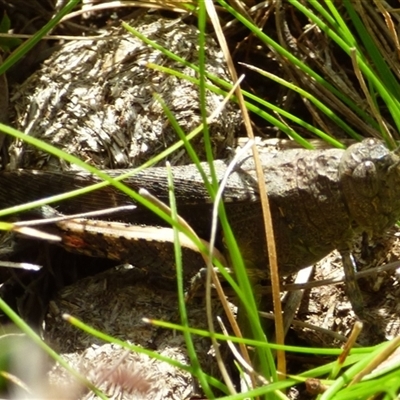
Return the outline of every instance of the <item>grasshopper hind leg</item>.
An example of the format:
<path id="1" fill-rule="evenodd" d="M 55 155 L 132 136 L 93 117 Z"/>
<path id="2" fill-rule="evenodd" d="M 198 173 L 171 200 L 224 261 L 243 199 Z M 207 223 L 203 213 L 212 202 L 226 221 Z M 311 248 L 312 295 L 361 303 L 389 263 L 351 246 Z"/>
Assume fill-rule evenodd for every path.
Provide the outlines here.
<path id="1" fill-rule="evenodd" d="M 349 249 L 346 250 L 341 250 L 340 252 L 342 260 L 345 275 L 346 285 L 346 292 L 351 304 L 354 311 L 359 318 L 363 318 L 365 316 L 364 309 L 364 303 L 362 295 L 358 284 L 356 279 L 355 272 L 355 263 Z"/>

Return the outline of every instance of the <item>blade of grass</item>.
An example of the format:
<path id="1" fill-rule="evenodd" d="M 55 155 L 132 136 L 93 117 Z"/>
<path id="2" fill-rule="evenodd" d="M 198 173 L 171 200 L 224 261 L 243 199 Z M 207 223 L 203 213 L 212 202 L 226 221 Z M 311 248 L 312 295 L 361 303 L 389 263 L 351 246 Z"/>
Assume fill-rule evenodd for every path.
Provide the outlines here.
<path id="1" fill-rule="evenodd" d="M 304 127 L 316 135 L 323 138 L 326 137 L 329 142 L 333 145 L 340 146 L 340 143 L 333 138 L 329 138 L 324 132 L 307 123 L 299 118 L 280 108 L 252 94 L 242 90 L 243 95 L 268 108 L 286 117 L 299 125 Z M 313 147 L 308 141 L 304 139 L 295 131 L 270 114 L 263 110 L 259 107 L 249 102 L 245 102 L 246 108 L 277 127 L 295 140 L 303 147 L 312 149 Z M 164 72 L 189 81 L 195 84 L 199 85 L 199 80 L 172 69 L 150 63 L 148 66 L 159 71 Z M 226 96 L 226 92 L 214 85 L 206 84 L 206 88 L 218 94 Z M 360 137 L 346 124 L 344 124 L 344 129 L 350 131 L 350 135 Z M 223 86 L 230 90 L 234 87 L 232 84 L 225 82 Z M 237 101 L 236 97 L 232 95 L 232 100 Z"/>
<path id="2" fill-rule="evenodd" d="M 129 195 L 134 199 L 142 204 L 149 206 L 151 208 L 149 203 L 143 203 L 141 197 L 136 193 L 121 183 L 120 181 L 146 168 L 151 166 L 165 157 L 173 151 L 183 146 L 183 142 L 181 140 L 141 166 L 126 173 L 117 178 L 112 178 L 103 172 L 93 167 L 74 156 L 64 152 L 56 147 L 31 136 L 25 134 L 15 129 L 0 123 L 0 131 L 5 133 L 13 137 L 24 141 L 48 153 L 72 163 L 105 180 L 106 181 L 80 189 L 72 191 L 67 194 L 57 195 L 50 198 L 29 203 L 30 205 L 25 205 L 13 207 L 0 211 L 0 217 L 13 213 L 25 211 L 31 208 L 60 201 L 73 195 L 79 195 L 104 187 L 108 185 L 112 185 Z M 187 135 L 187 139 L 189 140 L 201 132 L 202 126 Z"/>
<path id="3" fill-rule="evenodd" d="M 169 364 L 170 365 L 180 369 L 186 371 L 195 376 L 195 372 L 192 367 L 153 351 L 140 346 L 137 346 L 111 336 L 99 331 L 87 325 L 79 319 L 64 313 L 63 318 L 74 326 L 94 337 L 98 338 L 107 343 L 113 343 L 131 351 L 147 355 L 150 357 Z M 209 383 L 220 390 L 226 393 L 228 392 L 226 387 L 218 380 L 213 377 L 206 375 Z M 182 328 L 182 326 L 178 325 Z"/>
<path id="4" fill-rule="evenodd" d="M 298 143 L 307 148 L 312 148 L 312 146 L 292 129 L 289 128 L 280 121 L 257 107 L 249 103 L 250 104 L 246 104 L 247 108 L 278 127 L 290 137 L 294 138 Z M 167 56 L 183 65 L 191 68 L 197 72 L 199 72 L 198 67 L 190 63 L 147 38 L 126 23 L 122 23 L 124 28 L 147 44 L 160 51 Z M 288 113 L 269 103 L 261 100 L 260 98 L 244 91 L 242 92 L 248 97 L 263 105 L 265 105 L 279 112 L 285 113 L 285 116 L 289 118 L 291 117 L 296 118 Z M 212 74 L 206 73 L 207 78 L 216 83 L 216 84 L 229 90 L 232 88 L 232 84 L 228 83 Z M 199 82 L 193 78 L 180 75 L 178 71 L 174 71 L 166 69 L 165 71 L 171 73 L 179 77 L 183 77 L 193 82 Z M 216 86 L 207 85 L 207 88 L 217 93 L 225 95 L 226 93 Z M 307 125 L 308 128 L 317 132 L 316 128 L 312 127 L 311 125 Z M 151 64 L 153 68 L 164 70 L 159 66 L 156 67 Z M 297 118 L 297 123 L 302 124 L 304 122 Z"/>
<path id="5" fill-rule="evenodd" d="M 206 45 L 205 36 L 206 18 L 207 14 L 204 2 L 200 2 L 197 15 L 198 19 L 198 27 L 199 31 L 198 42 L 199 46 L 198 55 L 199 81 L 199 95 L 201 119 L 203 126 L 203 136 L 206 155 L 210 170 L 212 192 L 211 190 L 210 194 L 214 199 L 218 184 L 213 163 L 213 154 L 209 130 L 207 123 L 206 85 L 206 53 L 205 55 Z"/>
<path id="6" fill-rule="evenodd" d="M 100 391 L 89 381 L 72 368 L 61 356 L 47 345 L 32 328 L 29 327 L 0 297 L 0 308 L 5 315 L 23 332 L 26 334 L 29 339 L 43 350 L 47 354 L 64 368 L 76 379 L 83 385 L 91 390 L 98 396 L 103 400 L 107 400 L 107 397 Z"/>
<path id="7" fill-rule="evenodd" d="M 199 170 L 202 174 L 204 182 L 208 189 L 210 184 L 207 177 L 204 173 L 200 163 L 198 157 L 190 143 L 187 139 L 183 131 L 176 120 L 174 116 L 163 101 L 159 96 L 155 95 L 157 99 L 161 104 L 166 115 L 171 125 L 185 144 L 185 147 L 192 160 L 199 168 Z M 242 291 L 242 290 L 236 283 L 223 267 L 217 265 L 219 270 L 226 280 L 231 286 L 235 291 L 238 297 L 244 304 L 248 304 L 248 299 L 251 294 L 252 297 L 252 293 Z M 230 319 L 233 330 L 239 335 L 238 329 L 236 327 L 236 322 L 230 318 L 230 311 L 226 310 L 229 319 Z M 212 119 L 213 115 L 209 117 Z M 247 276 L 246 272 L 243 273 Z M 210 330 L 214 330 L 211 327 Z"/>
<path id="8" fill-rule="evenodd" d="M 184 285 L 183 274 L 182 253 L 179 237 L 179 230 L 175 227 L 173 228 L 174 236 L 174 248 L 176 264 L 176 274 L 178 297 L 178 307 L 182 326 L 186 328 L 190 325 L 189 324 L 185 301 Z M 210 387 L 201 367 L 195 348 L 191 335 L 185 328 L 183 332 L 188 353 L 194 373 L 198 378 L 202 388 L 209 399 L 214 397 L 211 387 Z M 169 163 L 167 163 L 169 200 L 170 204 L 172 221 L 178 222 L 177 206 L 174 191 L 173 177 L 171 167 Z"/>
<path id="9" fill-rule="evenodd" d="M 351 1 L 345 3 L 344 4 L 355 27 L 359 37 L 363 44 L 365 49 L 368 49 L 368 58 L 372 61 L 377 73 L 388 91 L 390 91 L 395 99 L 400 99 L 400 87 L 398 81 L 387 64 L 382 56 L 381 52 L 365 27 L 354 7 Z M 341 18 L 333 4 L 328 5 L 332 12 L 335 12 L 335 18 L 340 19 Z M 352 47 L 356 47 L 355 43 Z"/>
<path id="10" fill-rule="evenodd" d="M 378 346 L 372 351 L 368 354 L 363 357 L 356 363 L 350 367 L 340 376 L 336 379 L 325 393 L 321 396 L 321 400 L 326 400 L 332 398 L 333 395 L 337 393 L 356 377 L 363 371 L 386 349 L 391 348 L 393 340 Z M 395 341 L 399 341 L 400 339 L 396 337 Z"/>
<path id="11" fill-rule="evenodd" d="M 283 348 L 287 352 L 325 356 L 340 356 L 343 351 L 342 349 L 328 348 L 315 348 L 286 345 L 282 346 L 277 344 L 264 341 L 260 341 L 249 338 L 242 338 L 230 335 L 225 335 L 221 333 L 215 333 L 215 337 L 220 341 L 228 340 L 234 343 L 242 343 L 248 346 L 273 349 Z M 376 350 L 380 345 L 376 346 L 359 348 L 352 348 L 350 352 L 351 356 L 348 357 L 344 365 L 352 364 L 358 361 L 362 357 Z M 151 320 L 145 320 L 154 324 L 154 325 L 173 330 L 181 331 L 185 328 L 181 326 L 167 321 Z M 318 374 L 322 375 L 330 372 L 336 360 L 330 363 L 309 371 L 318 371 Z M 210 332 L 205 330 L 190 327 L 188 329 L 191 334 L 206 337 L 210 337 Z M 310 376 L 308 372 L 304 372 L 302 376 Z"/>
<path id="12" fill-rule="evenodd" d="M 249 294 L 248 302 L 249 308 L 244 308 L 248 317 L 248 323 L 254 337 L 259 340 L 266 339 L 259 316 L 258 311 L 257 303 L 253 294 L 253 289 L 237 244 L 232 231 L 229 225 L 225 209 L 221 202 L 219 205 L 219 212 L 221 224 L 224 234 L 225 242 L 227 246 L 236 275 L 237 274 L 239 285 L 243 288 L 244 292 Z M 253 144 L 252 151 L 258 184 L 265 230 L 265 238 L 267 242 L 269 263 L 269 267 L 272 275 L 274 270 L 277 270 L 275 243 L 272 226 L 272 222 L 268 200 L 267 191 L 260 159 L 256 146 Z M 257 361 L 263 375 L 268 379 L 271 377 L 273 381 L 277 380 L 276 368 L 271 352 L 257 352 Z M 226 58 L 229 71 L 233 81 L 236 82 L 238 78 L 225 38 L 219 25 L 216 31 L 219 44 L 224 50 L 224 54 Z M 245 128 L 249 139 L 254 140 L 254 136 L 247 108 L 244 103 L 242 92 L 238 89 L 236 93 L 243 118 Z M 214 5 L 212 1 L 206 0 L 205 5 L 209 14 L 213 16 L 213 20 L 215 24 L 219 24 Z M 282 350 L 278 350 L 278 367 L 285 372 L 285 361 Z M 279 323 L 283 320 L 281 314 L 277 318 L 276 330 L 280 331 Z M 279 313 L 280 301 L 274 305 Z M 276 341 L 283 341 L 283 339 L 278 333 Z M 234 257 L 234 252 L 238 254 L 238 258 Z"/>
<path id="13" fill-rule="evenodd" d="M 223 0 L 219 0 L 219 3 L 239 21 L 256 35 L 261 40 L 269 46 L 276 50 L 281 55 L 287 59 L 291 63 L 299 68 L 313 79 L 319 84 L 339 99 L 364 120 L 369 124 L 377 129 L 379 129 L 374 120 L 350 99 L 323 78 L 312 69 L 287 50 L 281 46 L 268 36 L 263 33 L 260 28 L 248 21 L 239 14 Z M 301 5 L 295 0 L 288 0 L 301 11 L 306 7 L 300 8 Z"/>
<path id="14" fill-rule="evenodd" d="M 90 190 L 94 190 L 110 184 L 121 190 L 138 202 L 151 210 L 161 218 L 171 225 L 176 227 L 193 241 L 204 253 L 208 254 L 208 248 L 202 243 L 190 232 L 180 225 L 176 225 L 175 221 L 172 220 L 170 216 L 155 206 L 150 202 L 128 187 L 119 181 L 139 171 L 155 162 L 154 160 L 160 157 L 156 157 L 144 164 L 139 168 L 132 171 L 117 178 L 111 178 L 106 174 L 85 163 L 76 157 L 66 153 L 51 145 L 43 142 L 33 137 L 24 134 L 10 127 L 0 124 L 0 130 L 15 137 L 41 148 L 51 154 L 55 155 L 75 164 L 93 173 L 106 181 L 86 188 L 77 190 L 70 192 L 76 195 L 85 193 Z M 0 211 L 0 217 L 13 213 L 22 211 L 33 207 L 50 203 L 49 198 L 43 200 L 32 202 L 28 205 L 13 207 Z M 66 198 L 65 194 L 58 196 L 53 196 L 51 199 L 52 202 L 59 201 Z M 199 133 L 199 129 L 188 135 L 187 140 L 195 133 Z M 216 264 L 219 268 L 224 269 L 219 262 L 215 260 Z M 183 141 L 177 143 L 175 147 L 182 146 Z M 169 149 L 160 154 L 169 154 Z"/>
<path id="15" fill-rule="evenodd" d="M 244 96 L 284 116 L 318 136 L 326 140 L 332 145 L 336 147 L 340 147 L 340 143 L 333 138 L 327 137 L 326 133 L 288 112 L 246 91 L 242 91 Z M 293 129 L 284 124 L 278 119 L 267 113 L 252 103 L 246 102 L 246 108 L 277 127 L 291 137 L 302 146 L 306 148 L 314 148 L 304 139 Z M 150 40 L 134 29 L 127 24 L 123 23 L 124 28 L 147 44 L 158 50 L 173 60 L 178 62 L 185 66 L 189 67 L 199 73 L 199 68 L 159 45 L 155 42 Z M 220 88 L 223 87 L 229 90 L 233 87 L 231 84 L 211 74 L 205 72 L 207 78 L 216 83 L 216 85 L 206 84 L 206 88 L 218 94 L 225 95 L 227 93 Z M 195 84 L 199 85 L 199 80 L 195 78 L 185 75 L 177 71 L 161 66 L 149 63 L 148 67 L 176 76 L 181 79 L 185 79 Z M 335 114 L 331 114 L 334 121 L 339 123 L 344 130 L 353 138 L 360 140 L 360 136 L 347 124 L 339 119 Z M 234 96 L 233 100 L 237 100 Z"/>
<path id="16" fill-rule="evenodd" d="M 349 128 L 341 119 L 320 101 L 314 96 L 308 92 L 301 88 L 291 83 L 286 81 L 279 77 L 273 74 L 254 66 L 244 63 L 240 64 L 245 66 L 251 70 L 255 71 L 268 78 L 298 93 L 302 96 L 308 99 L 315 105 L 319 108 L 318 109 L 328 116 L 340 127 L 345 130 Z M 343 144 L 323 132 L 321 132 L 318 136 L 325 141 L 338 148 L 346 148 Z M 355 137 L 361 140 L 362 136 L 353 131 Z"/>
<path id="17" fill-rule="evenodd" d="M 44 36 L 58 24 L 63 17 L 73 10 L 76 5 L 79 4 L 80 0 L 70 0 L 52 19 L 29 39 L 22 44 L 16 49 L 12 53 L 0 66 L 0 76 L 4 73 L 19 60 L 41 40 L 43 36 Z"/>
<path id="18" fill-rule="evenodd" d="M 312 21 L 343 49 L 348 56 L 351 57 L 352 48 L 356 47 L 356 59 L 360 69 L 366 78 L 370 81 L 374 88 L 379 94 L 388 107 L 398 129 L 400 131 L 400 105 L 398 100 L 388 88 L 384 81 L 382 81 L 369 65 L 361 51 L 359 46 L 351 46 L 341 37 L 319 18 L 302 4 L 296 0 L 290 0 L 288 1 Z M 358 19 L 352 7 L 350 6 L 348 10 L 351 15 L 351 12 L 356 20 Z M 319 10 L 321 8 L 317 2 L 312 2 L 311 5 Z M 385 131 L 381 132 L 379 126 L 375 128 L 380 131 L 385 139 Z M 344 2 L 347 7 L 350 3 L 348 2 Z M 390 144 L 390 141 L 386 138 L 387 143 Z M 368 121 L 370 121 L 371 117 L 368 117 Z M 364 33 L 368 34 L 367 32 L 363 30 Z M 374 121 L 374 126 L 377 124 Z"/>

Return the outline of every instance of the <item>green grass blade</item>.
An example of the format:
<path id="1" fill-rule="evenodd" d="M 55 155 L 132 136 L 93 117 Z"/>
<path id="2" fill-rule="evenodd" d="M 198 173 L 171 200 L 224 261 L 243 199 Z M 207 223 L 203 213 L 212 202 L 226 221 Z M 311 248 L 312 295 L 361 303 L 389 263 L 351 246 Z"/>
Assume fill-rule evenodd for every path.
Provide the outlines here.
<path id="1" fill-rule="evenodd" d="M 345 51 L 348 56 L 351 56 L 351 53 L 355 48 L 356 52 L 356 58 L 360 69 L 366 78 L 370 81 L 374 88 L 386 103 L 395 122 L 398 130 L 400 130 L 400 102 L 389 90 L 387 86 L 368 64 L 366 59 L 360 50 L 358 46 L 352 47 L 335 32 L 323 21 L 299 2 L 296 0 L 289 0 L 297 9 L 303 13 L 322 30 Z M 385 132 L 368 116 L 368 122 L 378 130 L 385 137 Z M 382 66 L 383 65 L 382 56 L 380 56 L 381 60 L 378 64 Z M 314 7 L 317 3 L 315 2 L 310 2 Z M 376 53 L 374 57 L 379 58 Z M 391 82 L 390 77 L 387 82 Z M 358 112 L 358 113 L 361 117 L 362 113 Z M 344 3 L 348 5 L 349 1 Z M 388 137 L 385 141 L 389 141 Z"/>
<path id="2" fill-rule="evenodd" d="M 179 230 L 175 227 L 173 228 L 174 234 L 174 248 L 176 264 L 177 287 L 178 293 L 178 306 L 181 323 L 184 328 L 183 333 L 187 349 L 188 355 L 190 359 L 194 375 L 198 377 L 202 388 L 207 397 L 211 399 L 215 397 L 203 371 L 201 367 L 191 335 L 188 330 L 189 324 L 185 301 L 184 284 L 183 274 L 182 251 L 179 236 Z M 171 216 L 174 221 L 178 222 L 177 206 L 174 191 L 173 177 L 170 165 L 167 165 L 168 177 L 169 198 L 171 211 Z"/>
<path id="3" fill-rule="evenodd" d="M 272 47 L 281 55 L 288 59 L 288 61 L 299 68 L 315 80 L 319 84 L 327 89 L 357 114 L 372 126 L 376 126 L 377 131 L 379 127 L 376 122 L 355 103 L 323 78 L 312 69 L 268 36 L 263 33 L 260 29 L 238 13 L 223 0 L 219 0 L 220 4 L 245 26 L 250 30 L 261 40 L 268 46 Z M 296 0 L 287 0 L 297 8 L 308 16 L 311 13 Z"/>
<path id="4" fill-rule="evenodd" d="M 19 60 L 41 40 L 43 36 L 44 36 L 57 25 L 64 16 L 71 12 L 76 5 L 79 4 L 80 0 L 70 0 L 52 19 L 29 39 L 22 44 L 16 49 L 13 52 L 0 66 L 0 76 L 4 73 Z"/>
<path id="5" fill-rule="evenodd" d="M 107 397 L 100 391 L 89 381 L 72 368 L 57 352 L 52 349 L 40 338 L 38 334 L 23 321 L 4 301 L 0 296 L 0 309 L 20 330 L 26 334 L 28 338 L 40 348 L 53 359 L 57 362 L 64 368 L 79 382 L 94 392 L 98 396 L 103 400 L 107 400 Z M 31 366 L 34 368 L 36 366 Z"/>

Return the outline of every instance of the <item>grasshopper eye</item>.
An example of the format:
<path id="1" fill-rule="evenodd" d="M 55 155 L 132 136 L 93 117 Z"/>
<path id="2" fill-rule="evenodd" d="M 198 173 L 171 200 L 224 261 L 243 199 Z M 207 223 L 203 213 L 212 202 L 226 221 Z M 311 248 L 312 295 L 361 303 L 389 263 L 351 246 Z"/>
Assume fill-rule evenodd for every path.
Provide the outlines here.
<path id="1" fill-rule="evenodd" d="M 353 171 L 351 179 L 353 188 L 361 195 L 367 197 L 374 197 L 377 193 L 379 189 L 379 179 L 377 170 L 375 164 L 371 161 L 365 161 L 358 165 Z"/>

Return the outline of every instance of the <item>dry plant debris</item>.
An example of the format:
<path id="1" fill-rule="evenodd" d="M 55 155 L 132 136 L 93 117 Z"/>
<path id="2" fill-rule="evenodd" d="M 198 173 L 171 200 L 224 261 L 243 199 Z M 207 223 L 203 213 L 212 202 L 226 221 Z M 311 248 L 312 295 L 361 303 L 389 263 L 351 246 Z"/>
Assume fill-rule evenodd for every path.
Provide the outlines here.
<path id="1" fill-rule="evenodd" d="M 194 83 L 148 68 L 147 63 L 153 63 L 176 70 L 192 78 L 196 78 L 196 72 L 168 58 L 128 33 L 122 28 L 111 28 L 100 32 L 105 40 L 77 40 L 66 43 L 47 60 L 42 67 L 13 92 L 11 101 L 15 108 L 15 124 L 18 129 L 52 144 L 100 168 L 124 168 L 138 166 L 177 141 L 178 137 L 165 114 L 161 105 L 154 97 L 155 93 L 160 96 L 172 112 L 183 130 L 188 133 L 201 124 L 198 87 Z M 130 22 L 139 32 L 188 62 L 198 64 L 198 32 L 195 27 L 184 23 L 179 19 L 168 19 L 152 15 L 147 15 Z M 227 147 L 232 146 L 240 124 L 240 114 L 230 102 L 215 121 L 209 124 L 215 158 L 220 158 L 225 154 Z M 19 141 L 12 144 L 10 151 L 10 168 L 68 169 L 72 167 L 55 158 Z M 222 55 L 213 39 L 209 38 L 206 45 L 207 55 L 207 71 L 220 78 L 228 80 Z M 224 98 L 209 91 L 207 95 L 207 113 L 212 114 Z M 185 151 L 181 150 L 174 153 L 169 159 L 172 165 L 186 163 L 190 160 Z M 193 141 L 197 153 L 204 159 L 204 151 L 201 135 Z"/>

